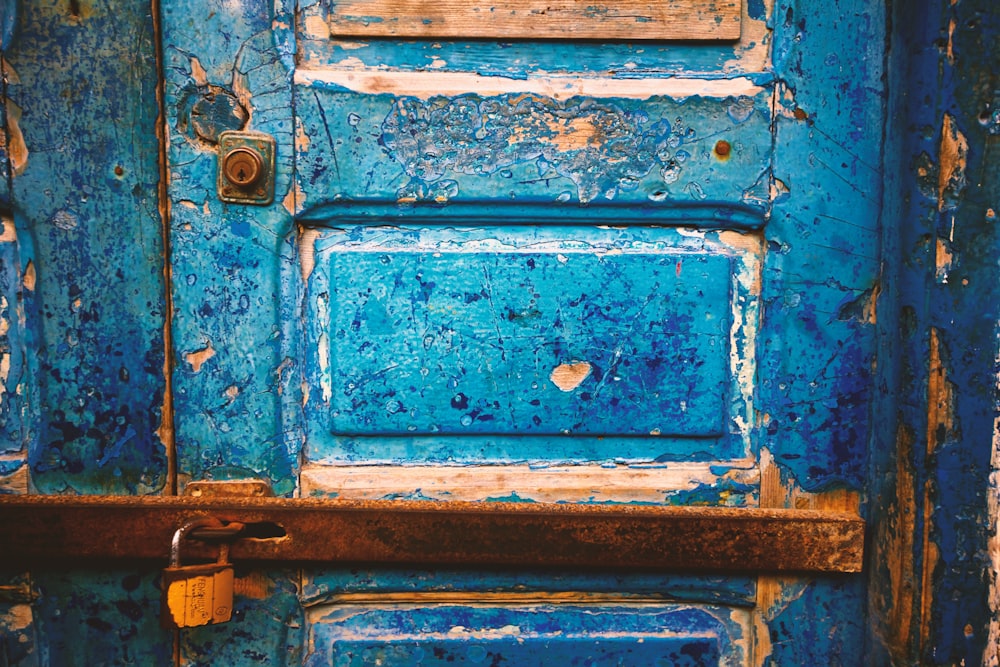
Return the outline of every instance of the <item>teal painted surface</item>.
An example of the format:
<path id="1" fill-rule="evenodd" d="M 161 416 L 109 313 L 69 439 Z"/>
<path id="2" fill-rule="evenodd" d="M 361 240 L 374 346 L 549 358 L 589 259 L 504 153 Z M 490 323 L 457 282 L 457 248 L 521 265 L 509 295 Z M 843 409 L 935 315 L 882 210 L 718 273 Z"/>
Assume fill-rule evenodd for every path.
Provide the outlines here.
<path id="1" fill-rule="evenodd" d="M 881 142 L 885 90 L 883 81 L 884 11 L 865 2 L 837 2 L 824 11 L 802 2 L 777 2 L 774 11 L 774 69 L 779 78 L 780 113 L 775 121 L 775 176 L 782 184 L 769 222 L 762 339 L 760 403 L 767 415 L 761 428 L 761 442 L 804 488 L 816 490 L 839 486 L 860 489 L 863 485 L 873 384 L 870 370 L 875 360 L 873 310 L 879 287 L 880 258 L 878 236 L 882 181 Z M 845 51 L 842 35 L 851 35 L 850 50 Z"/>
<path id="2" fill-rule="evenodd" d="M 712 78 L 736 75 L 749 75 L 764 82 L 770 78 L 764 55 L 770 41 L 770 34 L 763 29 L 766 12 L 762 0 L 750 0 L 746 5 L 745 25 L 749 34 L 758 35 L 745 44 L 719 43 L 686 44 L 682 43 L 578 43 L 526 41 L 499 42 L 488 40 L 446 41 L 346 40 L 328 39 L 328 30 L 304 30 L 300 41 L 302 61 L 308 67 L 318 62 L 334 64 L 354 57 L 372 67 L 383 67 L 408 71 L 472 71 L 483 75 L 522 79 L 536 72 L 606 74 L 624 78 L 639 78 L 669 74 L 695 74 Z M 303 21 L 323 19 L 335 12 L 336 3 L 326 0 L 305 0 L 298 4 Z M 757 48 L 761 53 L 758 58 L 744 59 L 745 51 Z"/>
<path id="3" fill-rule="evenodd" d="M 187 479 L 260 477 L 269 480 L 278 495 L 293 491 L 299 437 L 284 411 L 285 381 L 294 384 L 294 285 L 282 283 L 292 268 L 291 217 L 280 203 L 288 191 L 292 167 L 291 142 L 294 130 L 290 104 L 290 67 L 271 36 L 272 10 L 269 2 L 251 3 L 165 3 L 162 9 L 166 81 L 165 103 L 170 135 L 169 150 L 173 289 L 174 384 L 177 458 L 181 487 Z M 268 133 L 278 140 L 276 203 L 269 207 L 222 204 L 216 196 L 217 133 L 225 129 L 245 129 Z M 285 398 L 291 402 L 296 389 L 291 388 Z"/>
<path id="4" fill-rule="evenodd" d="M 320 236 L 314 243 L 316 267 L 311 274 L 306 297 L 308 396 L 306 407 L 310 460 L 379 461 L 648 461 L 737 458 L 745 448 L 733 419 L 742 415 L 739 390 L 730 374 L 732 303 L 750 299 L 733 275 L 741 261 L 730 248 L 664 231 L 599 232 L 583 228 L 513 232 L 498 228 L 396 229 L 353 227 Z M 549 376 L 561 365 L 583 364 L 585 376 L 576 387 L 559 388 Z"/>
<path id="5" fill-rule="evenodd" d="M 164 302 L 162 224 L 158 206 L 158 148 L 154 129 L 158 111 L 152 22 L 146 5 L 90 3 L 76 15 L 63 3 L 22 3 L 15 44 L 6 54 L 9 126 L 13 108 L 19 110 L 17 143 L 24 142 L 11 179 L 11 205 L 18 230 L 18 252 L 23 272 L 33 272 L 35 289 L 24 289 L 25 336 L 31 349 L 29 365 L 34 397 L 24 414 L 31 437 L 29 452 L 34 488 L 47 493 L 153 493 L 166 485 L 166 450 L 157 433 L 164 397 Z"/>
<path id="6" fill-rule="evenodd" d="M 425 99 L 345 92 L 339 85 L 317 82 L 297 87 L 296 110 L 309 145 L 298 153 L 297 164 L 306 195 L 298 205 L 308 209 L 331 201 L 375 205 L 398 202 L 435 203 L 439 219 L 454 216 L 444 204 L 475 204 L 482 209 L 466 211 L 477 216 L 518 216 L 518 205 L 548 205 L 544 215 L 550 222 L 564 214 L 653 222 L 679 203 L 726 205 L 759 213 L 766 207 L 770 148 L 768 91 L 716 99 L 689 98 L 679 101 L 659 97 L 643 100 L 573 97 L 564 101 L 533 94 L 435 96 Z M 733 151 L 721 158 L 713 151 L 718 141 L 729 141 Z M 603 213 L 600 206 L 609 201 L 625 208 L 626 212 Z M 579 212 L 579 204 L 593 203 L 593 209 Z M 760 224 L 749 215 L 746 225 Z M 389 217 L 407 216 L 406 209 Z"/>
<path id="7" fill-rule="evenodd" d="M 177 487 L 192 479 L 261 477 L 282 494 L 295 494 L 300 464 L 555 461 L 618 465 L 723 460 L 769 451 L 787 483 L 815 492 L 862 492 L 874 542 L 866 577 L 784 579 L 775 604 L 757 606 L 755 579 L 626 573 L 342 570 L 239 572 L 242 587 L 233 624 L 181 633 L 181 664 L 327 664 L 340 649 L 350 662 L 381 654 L 403 661 L 518 659 L 541 644 L 570 665 L 576 658 L 698 664 L 739 658 L 737 617 L 759 621 L 758 658 L 774 664 L 979 664 L 989 645 L 989 538 L 997 520 L 987 513 L 996 394 L 996 135 L 997 11 L 979 0 L 889 8 L 848 0 L 829 4 L 777 1 L 758 43 L 774 51 L 771 65 L 733 45 L 377 42 L 361 45 L 295 39 L 292 10 L 265 2 L 164 3 L 162 15 L 169 191 L 160 202 L 153 21 L 146 5 L 81 1 L 0 3 L 4 80 L 0 213 L 10 213 L 0 244 L 0 475 L 3 491 L 35 490 L 48 493 L 156 493 L 168 488 L 169 439 L 158 436 L 165 396 L 163 321 L 172 314 Z M 156 571 L 32 571 L 33 604 L 0 601 L 4 658 L 11 664 L 171 663 L 174 638 L 158 629 Z M 751 97 L 559 98 L 543 94 L 366 94 L 308 79 L 321 63 L 526 79 L 542 70 L 640 82 L 672 72 L 713 80 L 736 77 L 763 88 Z M 221 204 L 215 194 L 217 133 L 240 128 L 268 132 L 278 140 L 277 198 L 269 208 Z M 432 592 L 467 596 L 477 592 L 665 595 L 684 604 L 588 607 L 439 605 L 399 610 L 342 605 L 339 595 Z M 754 504 L 762 498 L 756 484 L 719 482 L 682 493 L 663 492 L 660 502 Z M 938 187 L 944 113 L 967 143 L 966 167 Z M 928 424 L 932 340 L 951 393 L 950 424 Z M 591 372 L 571 393 L 557 390 L 548 373 L 563 362 L 590 362 Z M 166 306 L 160 203 L 169 207 L 172 313 Z M 446 634 L 458 625 L 479 631 L 521 627 L 526 649 L 498 631 L 483 643 Z M 732 354 L 759 364 L 749 381 L 737 382 Z M 766 9 L 748 1 L 749 30 L 760 30 Z M 762 329 L 732 331 L 735 312 L 757 321 Z M 300 19 L 334 5 L 304 2 Z M 720 138 L 734 148 L 728 161 L 712 150 Z M 581 118 L 601 141 L 580 141 Z M 559 629 L 577 631 L 579 642 L 554 639 Z M 645 389 L 615 388 L 615 376 Z"/>

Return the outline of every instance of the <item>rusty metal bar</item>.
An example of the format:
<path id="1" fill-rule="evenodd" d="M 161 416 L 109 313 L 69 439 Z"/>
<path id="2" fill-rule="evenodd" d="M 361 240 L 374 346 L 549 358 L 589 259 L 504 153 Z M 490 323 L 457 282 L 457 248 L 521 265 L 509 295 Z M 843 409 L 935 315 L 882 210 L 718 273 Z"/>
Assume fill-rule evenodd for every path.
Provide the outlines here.
<path id="1" fill-rule="evenodd" d="M 356 562 L 370 564 L 496 565 L 667 569 L 739 572 L 860 572 L 863 557 L 864 523 L 857 515 L 816 511 L 707 507 L 678 507 L 405 501 L 365 501 L 285 498 L 0 496 L 0 562 L 36 563 L 43 561 L 101 560 L 121 558 L 167 560 L 172 533 L 190 518 L 207 515 L 283 533 L 284 537 L 244 539 L 231 546 L 231 558 L 290 563 Z M 195 542 L 184 553 L 209 557 L 212 546 Z"/>

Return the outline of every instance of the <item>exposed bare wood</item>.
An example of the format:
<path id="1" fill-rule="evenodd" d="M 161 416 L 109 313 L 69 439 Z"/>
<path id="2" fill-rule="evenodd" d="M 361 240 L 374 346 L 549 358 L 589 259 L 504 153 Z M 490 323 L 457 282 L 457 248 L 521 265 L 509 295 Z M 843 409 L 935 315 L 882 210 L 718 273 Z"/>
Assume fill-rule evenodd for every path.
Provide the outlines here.
<path id="1" fill-rule="evenodd" d="M 7 546 L 0 555 L 2 561 L 35 563 L 47 559 L 167 558 L 171 535 L 186 519 L 206 515 L 247 524 L 274 524 L 287 534 L 277 539 L 243 539 L 232 546 L 233 559 L 328 562 L 409 563 L 619 567 L 721 571 L 859 571 L 862 563 L 864 523 L 857 515 L 800 510 L 771 510 L 743 508 L 408 501 L 360 501 L 280 498 L 0 496 L 0 531 Z M 195 542 L 189 552 L 200 553 Z"/>
<path id="2" fill-rule="evenodd" d="M 641 0 L 619 0 L 615 3 L 598 5 L 566 0 L 543 2 L 536 0 L 508 0 L 492 5 L 483 5 L 462 0 L 351 0 L 337 3 L 335 12 L 326 17 L 331 36 L 429 38 L 528 39 L 675 40 L 736 40 L 740 38 L 741 8 L 739 0 L 708 2 L 701 0 L 669 0 L 665 2 L 649 2 Z"/>

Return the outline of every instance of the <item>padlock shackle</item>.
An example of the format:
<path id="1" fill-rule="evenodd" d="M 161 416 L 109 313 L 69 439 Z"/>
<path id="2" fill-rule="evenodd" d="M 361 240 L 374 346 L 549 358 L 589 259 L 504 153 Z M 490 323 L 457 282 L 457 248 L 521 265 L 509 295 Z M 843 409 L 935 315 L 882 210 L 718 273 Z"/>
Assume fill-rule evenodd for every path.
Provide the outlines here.
<path id="1" fill-rule="evenodd" d="M 180 564 L 180 550 L 182 541 L 192 530 L 203 527 L 222 528 L 224 524 L 218 519 L 211 516 L 204 516 L 192 519 L 188 521 L 175 531 L 171 542 L 170 559 L 169 563 L 170 567 L 178 567 Z"/>

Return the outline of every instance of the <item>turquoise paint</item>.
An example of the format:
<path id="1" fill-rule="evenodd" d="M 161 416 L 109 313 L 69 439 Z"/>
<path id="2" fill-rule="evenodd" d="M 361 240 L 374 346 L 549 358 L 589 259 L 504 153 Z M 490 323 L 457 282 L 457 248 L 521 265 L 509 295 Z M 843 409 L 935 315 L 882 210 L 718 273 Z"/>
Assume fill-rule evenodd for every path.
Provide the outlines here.
<path id="1" fill-rule="evenodd" d="M 752 59 L 750 67 L 743 58 L 745 47 L 731 43 L 659 43 L 655 42 L 617 43 L 546 41 L 449 40 L 409 41 L 386 39 L 328 40 L 326 34 L 314 35 L 303 29 L 300 40 L 302 62 L 309 65 L 334 64 L 353 58 L 372 68 L 384 67 L 407 71 L 470 71 L 489 76 L 522 79 L 539 72 L 601 74 L 625 79 L 654 77 L 669 74 L 695 75 L 716 78 L 734 75 L 748 75 L 761 81 L 767 81 L 771 75 L 758 66 L 765 58 Z M 324 19 L 335 10 L 335 3 L 325 0 L 307 0 L 299 4 L 302 19 Z M 745 19 L 748 31 L 755 32 L 765 21 L 761 1 L 749 2 L 750 20 Z M 769 37 L 766 32 L 762 39 L 747 45 L 766 49 Z"/>
<path id="2" fill-rule="evenodd" d="M 722 437 L 732 428 L 725 417 L 734 399 L 729 367 L 733 259 L 722 252 L 670 252 L 670 242 L 659 239 L 625 254 L 594 255 L 589 246 L 554 241 L 551 250 L 543 251 L 544 236 L 527 233 L 523 238 L 487 230 L 466 230 L 448 251 L 449 232 L 367 230 L 363 228 L 317 240 L 319 269 L 314 270 L 307 295 L 306 318 L 317 327 L 308 340 L 309 397 L 310 457 L 325 457 L 324 430 L 332 433 L 347 460 L 374 460 L 392 441 L 405 437 L 406 447 L 426 453 L 420 458 L 463 460 L 459 445 L 468 447 L 473 460 L 577 459 L 575 447 L 591 451 L 583 460 L 645 460 L 740 455 L 741 442 L 726 444 Z M 559 365 L 586 364 L 586 375 L 575 388 L 559 388 L 549 377 Z M 599 444 L 565 436 L 561 448 L 552 437 L 576 435 L 607 437 L 602 455 Z M 523 445 L 504 442 L 504 435 L 523 436 Z M 477 249 L 491 243 L 498 247 L 485 256 Z M 508 241 L 529 251 L 501 250 Z M 650 434 L 663 435 L 674 447 L 658 443 Z M 621 437 L 648 436 L 632 444 Z"/>
<path id="3" fill-rule="evenodd" d="M 260 477 L 269 480 L 278 494 L 289 494 L 294 488 L 294 467 L 298 445 L 294 424 L 287 423 L 282 394 L 274 387 L 290 349 L 282 318 L 283 276 L 292 271 L 291 218 L 280 202 L 289 189 L 293 122 L 290 114 L 288 81 L 290 73 L 269 32 L 273 12 L 267 4 L 212 8 L 172 3 L 163 7 L 166 101 L 170 129 L 171 199 L 171 244 L 175 281 L 173 333 L 176 357 L 174 383 L 178 468 L 183 479 Z M 215 194 L 217 161 L 213 135 L 241 124 L 247 129 L 271 134 L 278 140 L 276 203 L 268 208 L 221 204 Z M 249 102 L 224 97 L 241 86 L 252 93 Z M 195 124 L 190 115 L 199 104 L 212 113 Z M 206 34 L 226 35 L 225 45 L 206 45 Z M 203 365 L 188 360 L 204 350 L 211 350 Z M 192 11 L 201 18 L 192 23 Z M 243 104 L 248 118 L 243 124 Z"/>
<path id="4" fill-rule="evenodd" d="M 765 88 L 754 97 L 673 100 L 659 96 L 646 100 L 575 98 L 561 101 L 539 95 L 432 97 L 428 100 L 346 92 L 338 86 L 318 82 L 296 88 L 296 109 L 309 145 L 297 153 L 297 164 L 306 195 L 300 206 L 310 209 L 333 201 L 370 205 L 423 203 L 468 205 L 470 214 L 483 216 L 491 206 L 548 205 L 547 219 L 557 219 L 565 209 L 571 216 L 581 203 L 593 205 L 577 217 L 610 216 L 600 210 L 606 202 L 638 209 L 635 222 L 667 216 L 656 212 L 683 203 L 734 207 L 764 213 L 767 201 L 767 172 L 770 160 L 769 93 Z M 718 141 L 728 141 L 732 151 L 721 158 L 714 150 Z"/>
<path id="5" fill-rule="evenodd" d="M 28 153 L 21 172 L 11 179 L 11 205 L 18 228 L 18 252 L 22 271 L 30 264 L 37 277 L 35 291 L 24 299 L 26 338 L 31 340 L 30 378 L 36 393 L 28 410 L 29 452 L 34 488 L 45 492 L 94 493 L 151 493 L 166 485 L 166 451 L 158 436 L 164 391 L 162 330 L 164 323 L 161 223 L 157 202 L 158 146 L 152 129 L 157 115 L 151 18 L 143 6 L 88 6 L 91 23 L 85 28 L 64 8 L 37 2 L 21 6 L 16 44 L 5 55 L 10 71 L 7 95 L 20 111 L 19 127 Z M 120 90 L 122 95 L 104 95 L 107 89 Z"/>
<path id="6" fill-rule="evenodd" d="M 986 645 L 989 450 L 995 414 L 996 212 L 997 14 L 985 0 L 894 5 L 887 53 L 885 8 L 861 2 L 778 2 L 771 18 L 752 0 L 746 12 L 773 27 L 773 68 L 743 67 L 735 46 L 375 41 L 363 46 L 302 41 L 301 62 L 334 63 L 353 57 L 371 67 L 477 73 L 521 81 L 541 69 L 639 80 L 673 72 L 708 79 L 745 75 L 764 92 L 746 99 L 526 99 L 525 118 L 504 113 L 512 96 L 413 97 L 354 93 L 316 83 L 292 85 L 296 48 L 292 8 L 263 2 L 164 3 L 162 18 L 168 160 L 178 480 L 262 476 L 282 494 L 294 493 L 300 461 L 530 461 L 704 460 L 769 449 L 786 478 L 809 490 L 861 490 L 874 537 L 868 577 L 795 582 L 766 617 L 774 664 L 976 664 Z M 17 225 L 17 241 L 0 242 L 0 316 L 17 323 L 0 334 L 0 354 L 10 354 L 0 417 L 3 490 L 30 459 L 32 488 L 41 492 L 148 493 L 168 488 L 166 450 L 156 433 L 164 396 L 164 296 L 152 21 L 145 6 L 82 2 L 0 4 L 5 69 L 3 130 L 10 148 L 20 129 L 29 154 L 23 170 L 12 173 L 10 151 L 0 161 L 0 203 Z M 618 280 L 625 290 L 594 298 L 647 326 L 670 321 L 676 351 L 711 370 L 680 377 L 703 400 L 692 414 L 673 411 L 679 393 L 659 397 L 673 431 L 640 439 L 655 417 L 637 410 L 619 423 L 606 416 L 610 403 L 588 410 L 547 386 L 544 371 L 523 379 L 513 370 L 531 346 L 514 347 L 499 377 L 512 382 L 494 419 L 518 437 L 489 433 L 484 419 L 462 424 L 492 387 L 480 377 L 458 392 L 385 384 L 365 408 L 325 405 L 316 341 L 349 331 L 355 320 L 346 305 L 320 318 L 318 297 L 365 305 L 349 291 L 404 285 L 381 313 L 386 326 L 411 303 L 428 323 L 451 326 L 441 308 L 459 306 L 462 324 L 481 326 L 494 316 L 467 303 L 483 268 L 504 279 L 486 293 L 515 317 L 497 319 L 504 342 L 552 329 L 564 294 Z M 404 616 L 383 608 L 351 609 L 360 628 L 384 628 L 394 641 L 356 640 L 355 654 L 386 651 L 408 661 L 435 648 L 403 627 L 416 619 L 430 628 L 501 628 L 521 622 L 568 663 L 584 652 L 616 661 L 656 624 L 701 635 L 650 641 L 644 665 L 686 646 L 693 661 L 732 654 L 735 627 L 719 618 L 753 609 L 756 582 L 748 578 L 570 572 L 393 571 L 360 569 L 305 573 L 268 571 L 265 599 L 242 595 L 233 624 L 182 634 L 185 664 L 296 664 L 305 658 L 304 627 L 325 652 L 340 635 L 330 600 L 340 593 L 502 591 L 664 594 L 682 603 L 625 608 L 605 604 L 598 625 L 579 609 L 527 608 L 421 607 Z M 157 628 L 156 571 L 32 571 L 33 623 L 25 629 L 0 620 L 6 657 L 25 664 L 168 663 L 173 639 Z M 892 551 L 881 539 L 894 531 L 898 455 L 931 500 L 915 510 L 919 546 L 926 517 L 940 563 L 930 570 L 928 637 L 885 646 L 887 610 L 904 601 L 885 576 Z M 237 127 L 269 132 L 279 140 L 277 202 L 268 208 L 222 205 L 215 198 L 216 133 Z M 761 332 L 755 341 L 691 329 L 698 315 L 732 316 L 719 305 L 726 275 L 737 275 L 742 254 L 715 246 L 721 228 L 764 239 Z M 955 400 L 955 428 L 926 429 L 929 327 L 934 327 Z M 950 184 L 939 207 L 936 175 L 941 116 L 947 111 L 969 143 L 967 175 Z M 751 405 L 742 405 L 715 350 L 754 343 L 759 365 Z M 756 503 L 757 487 L 723 480 L 682 493 L 663 493 L 663 503 Z M 529 249 L 539 241 L 650 244 L 632 256 L 568 253 L 572 279 L 556 277 L 560 252 Z M 427 249 L 393 240 L 398 272 L 372 282 L 356 277 L 377 267 L 351 247 L 369 234 L 429 244 Z M 343 381 L 379 357 L 362 349 L 381 329 L 366 309 L 348 353 L 325 357 Z M 482 258 L 468 251 L 439 260 L 429 248 L 457 229 L 468 239 L 490 226 L 505 247 Z M 479 661 L 520 650 L 500 635 L 488 645 L 443 637 L 439 659 Z M 604 148 L 577 145 L 567 127 L 582 113 L 612 138 Z M 531 294 L 554 293 L 537 316 L 518 300 L 530 274 L 518 262 L 529 257 L 550 276 L 530 282 Z M 420 339 L 382 335 L 385 350 L 405 352 L 414 369 L 433 358 Z M 671 299 L 653 315 L 637 307 L 652 280 L 671 286 Z M 669 276 L 670 262 L 701 264 L 703 288 Z M 419 407 L 416 436 L 386 407 L 393 400 Z M 301 278 L 301 231 L 316 235 L 313 273 Z M 754 418 L 749 440 L 739 437 L 730 417 L 744 408 Z M 939 238 L 954 258 L 945 283 L 934 260 Z M 735 155 L 723 162 L 710 149 L 719 138 L 730 140 Z M 559 628 L 580 630 L 579 644 L 551 640 Z M 896 429 L 913 435 L 916 449 L 901 451 Z M 628 647 L 599 637 L 614 630 L 627 631 Z M 418 289 L 417 272 L 436 277 L 427 295 Z M 445 117 L 477 129 L 443 132 Z M 952 58 L 940 48 L 954 18 Z M 610 319 L 587 334 L 617 333 Z M 925 557 L 916 545 L 914 587 Z M 531 382 L 548 392 L 532 406 Z M 34 291 L 22 282 L 29 265 L 36 276 Z M 636 349 L 652 361 L 658 348 Z"/>

